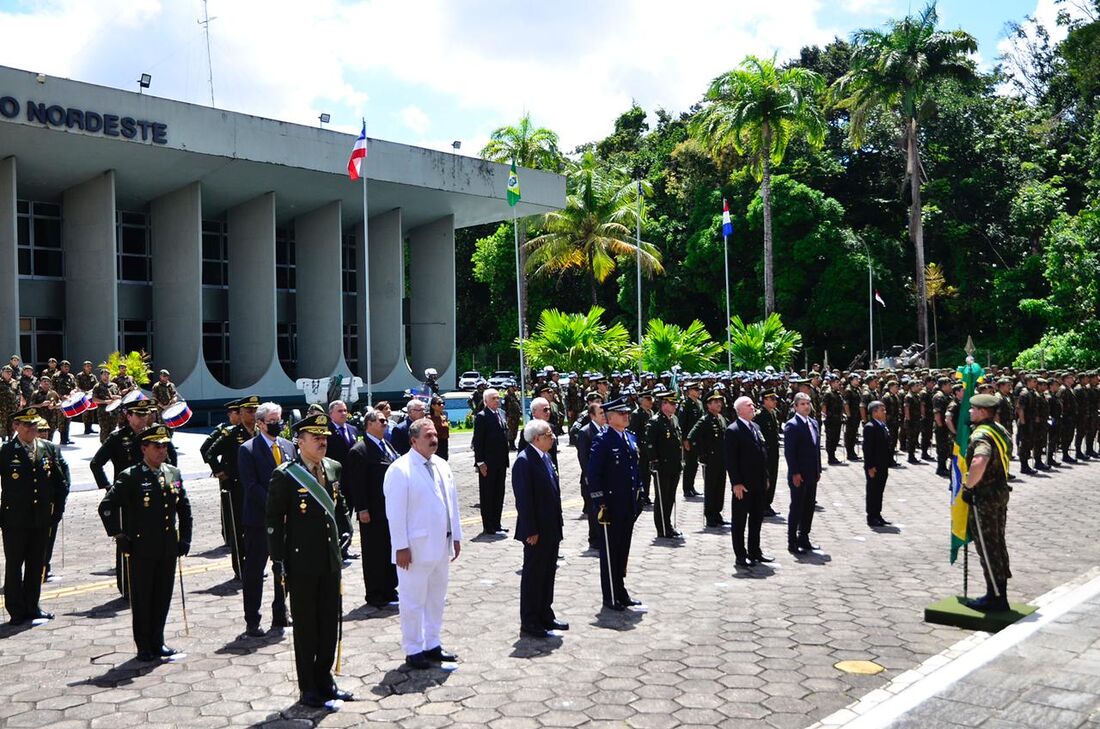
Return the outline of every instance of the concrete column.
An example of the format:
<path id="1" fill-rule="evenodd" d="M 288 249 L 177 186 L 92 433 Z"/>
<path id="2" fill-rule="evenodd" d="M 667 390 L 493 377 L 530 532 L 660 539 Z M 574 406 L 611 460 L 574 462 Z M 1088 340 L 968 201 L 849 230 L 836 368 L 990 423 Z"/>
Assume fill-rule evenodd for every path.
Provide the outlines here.
<path id="1" fill-rule="evenodd" d="M 341 248 L 342 238 L 341 205 L 338 200 L 295 219 L 296 261 L 296 308 L 298 327 L 298 377 L 303 378 L 319 378 L 328 376 L 337 370 L 343 362 L 343 320 Z"/>
<path id="2" fill-rule="evenodd" d="M 5 352 L 5 356 L 19 352 L 19 293 L 17 239 L 17 190 L 16 161 L 15 157 L 8 157 L 0 161 L 0 352 Z"/>
<path id="3" fill-rule="evenodd" d="M 440 385 L 449 388 L 456 387 L 455 356 L 456 339 L 455 328 L 455 264 L 454 221 L 453 214 L 409 231 L 410 265 L 411 348 L 410 361 L 413 377 L 420 379 L 425 368 L 432 367 L 438 371 Z"/>
<path id="4" fill-rule="evenodd" d="M 177 384 L 188 377 L 202 364 L 202 266 L 201 185 L 195 182 L 151 202 L 152 288 L 152 308 L 154 329 L 156 333 L 154 369 L 168 368 Z"/>
<path id="5" fill-rule="evenodd" d="M 273 362 L 278 366 L 276 342 L 275 249 L 275 195 L 269 191 L 228 211 L 229 285 L 229 315 L 232 365 L 231 370 L 231 387 L 246 388 L 256 385 L 269 370 Z"/>
<path id="6" fill-rule="evenodd" d="M 99 361 L 118 348 L 118 295 L 115 208 L 115 175 L 112 169 L 94 178 L 63 192 L 62 199 L 62 234 L 64 255 L 66 310 L 65 333 L 67 358 L 77 362 L 87 359 Z"/>
<path id="7" fill-rule="evenodd" d="M 404 293 L 404 264 L 401 208 L 397 208 L 373 217 L 369 221 L 369 250 L 365 250 L 361 223 L 356 227 L 357 245 L 357 273 L 358 277 L 357 316 L 359 339 L 359 373 L 365 382 L 368 345 L 372 356 L 372 374 L 376 390 L 404 389 L 409 386 L 409 375 L 405 360 L 405 349 L 402 316 L 402 300 Z M 364 326 L 369 303 L 371 340 L 368 343 Z M 367 300 L 364 260 L 369 260 L 369 302 Z"/>

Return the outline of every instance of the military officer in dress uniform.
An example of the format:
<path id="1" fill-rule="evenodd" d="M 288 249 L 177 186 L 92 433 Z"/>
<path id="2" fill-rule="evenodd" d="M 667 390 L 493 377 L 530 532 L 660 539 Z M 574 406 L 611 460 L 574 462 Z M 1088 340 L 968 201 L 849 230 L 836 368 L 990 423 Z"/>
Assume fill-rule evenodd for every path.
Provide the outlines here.
<path id="1" fill-rule="evenodd" d="M 640 474 L 643 483 L 642 506 L 651 506 L 650 492 L 651 475 L 647 442 L 645 436 L 649 421 L 653 418 L 653 394 L 651 390 L 642 390 L 637 393 L 637 407 L 632 412 L 629 420 L 628 429 L 634 437 L 635 442 L 638 446 L 638 451 Z"/>
<path id="2" fill-rule="evenodd" d="M 683 492 L 685 497 L 691 497 L 700 495 L 694 487 L 699 462 L 697 454 L 692 450 L 690 442 L 687 438 L 695 424 L 703 417 L 704 407 L 700 400 L 701 392 L 701 386 L 699 382 L 693 381 L 687 381 L 683 387 L 685 395 L 677 411 L 676 415 L 684 440 Z"/>
<path id="3" fill-rule="evenodd" d="M 779 436 L 781 429 L 777 408 L 778 398 L 774 390 L 766 389 L 761 396 L 763 407 L 758 411 L 753 419 L 763 435 L 767 454 L 768 476 L 769 481 L 764 498 L 763 517 L 774 517 L 779 515 L 772 507 L 776 491 L 780 450 L 779 445 Z"/>
<path id="4" fill-rule="evenodd" d="M 342 619 L 341 591 L 342 545 L 350 541 L 351 527 L 345 502 L 340 486 L 341 468 L 339 462 L 325 457 L 330 432 L 328 415 L 314 412 L 292 426 L 298 450 L 296 459 L 284 462 L 273 471 L 268 493 L 266 521 L 271 559 L 285 576 L 294 626 L 293 635 L 296 669 L 302 704 L 316 708 L 338 708 L 333 702 L 352 700 L 352 694 L 336 687 L 332 672 L 338 641 L 338 628 Z"/>
<path id="5" fill-rule="evenodd" d="M 69 488 L 68 469 L 60 450 L 56 445 L 37 437 L 37 423 L 42 410 L 31 405 L 18 411 L 12 416 L 16 436 L 0 447 L 0 529 L 2 533 L 6 568 L 4 589 L 5 605 L 13 624 L 50 620 L 54 615 L 40 610 L 39 599 L 45 568 L 44 564 L 50 532 L 61 521 Z"/>
<path id="6" fill-rule="evenodd" d="M 76 383 L 76 387 L 80 390 L 86 393 L 91 393 L 97 384 L 97 379 L 94 373 L 92 361 L 86 359 L 82 364 L 82 371 L 75 375 Z M 96 432 L 93 426 L 96 421 L 98 404 L 96 409 L 90 409 L 85 411 L 82 415 L 82 421 L 84 425 L 84 435 L 93 434 Z"/>
<path id="7" fill-rule="evenodd" d="M 255 436 L 255 413 L 260 403 L 259 395 L 251 395 L 237 401 L 240 423 L 227 431 L 213 443 L 207 453 L 207 461 L 220 483 L 223 517 L 234 573 L 239 580 L 241 573 L 240 560 L 243 552 L 244 537 L 243 514 L 243 490 L 240 482 L 238 468 L 238 455 L 240 446 Z"/>
<path id="8" fill-rule="evenodd" d="M 655 507 L 653 511 L 657 535 L 662 538 L 683 539 L 683 534 L 675 528 L 671 518 L 676 504 L 676 492 L 682 469 L 683 449 L 683 435 L 675 416 L 677 396 L 673 392 L 663 389 L 653 395 L 659 404 L 659 411 L 646 426 L 646 444 L 649 455 L 649 466 L 655 482 Z"/>
<path id="9" fill-rule="evenodd" d="M 178 656 L 178 651 L 165 644 L 164 629 L 173 592 L 176 566 L 180 558 L 189 552 L 192 535 L 191 509 L 179 469 L 167 462 L 170 433 L 166 426 L 155 425 L 134 436 L 141 452 L 141 460 L 118 474 L 99 507 L 99 513 L 108 535 L 114 538 L 124 558 L 124 568 L 128 574 L 133 631 L 138 661 L 151 662 Z"/>
<path id="10" fill-rule="evenodd" d="M 239 400 L 234 400 L 224 404 L 227 414 L 227 420 L 217 424 L 201 445 L 199 451 L 204 462 L 210 467 L 213 474 L 213 465 L 209 462 L 208 457 L 209 451 L 214 442 L 231 429 L 235 427 L 240 423 L 239 410 Z"/>
<path id="11" fill-rule="evenodd" d="M 723 439 L 727 423 L 722 413 L 725 405 L 725 398 L 721 391 L 715 390 L 706 399 L 706 414 L 699 419 L 688 434 L 687 440 L 704 467 L 704 512 L 707 528 L 718 528 L 728 524 L 722 517 L 726 480 L 726 472 L 724 460 Z"/>
<path id="12" fill-rule="evenodd" d="M 597 519 L 602 531 L 602 538 L 599 544 L 601 583 L 604 608 L 619 611 L 642 603 L 631 598 L 624 583 L 634 523 L 642 511 L 642 482 L 639 468 L 638 445 L 633 434 L 626 430 L 631 418 L 631 407 L 620 397 L 604 405 L 609 425 L 594 438 L 587 471 L 592 506 L 596 509 Z"/>

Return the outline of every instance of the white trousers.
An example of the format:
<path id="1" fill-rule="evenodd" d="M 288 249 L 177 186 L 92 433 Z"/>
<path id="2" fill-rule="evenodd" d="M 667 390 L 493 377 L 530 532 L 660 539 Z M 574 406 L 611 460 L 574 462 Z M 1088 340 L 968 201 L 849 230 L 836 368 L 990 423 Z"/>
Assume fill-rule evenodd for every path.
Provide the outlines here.
<path id="1" fill-rule="evenodd" d="M 408 569 L 397 568 L 399 595 L 399 613 L 402 636 L 402 646 L 407 656 L 412 656 L 441 645 L 440 635 L 449 576 L 449 558 L 431 562 L 417 561 L 414 551 L 413 560 Z"/>

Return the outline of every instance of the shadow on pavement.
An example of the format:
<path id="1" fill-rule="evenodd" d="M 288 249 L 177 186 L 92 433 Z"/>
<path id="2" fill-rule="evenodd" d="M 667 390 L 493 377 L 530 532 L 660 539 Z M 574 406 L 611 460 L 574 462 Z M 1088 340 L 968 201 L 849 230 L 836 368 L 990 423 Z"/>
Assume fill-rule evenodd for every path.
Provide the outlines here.
<path id="1" fill-rule="evenodd" d="M 223 582 L 195 592 L 202 594 L 209 594 L 219 596 L 225 596 L 237 594 L 241 589 L 241 584 L 239 578 L 232 577 Z"/>
<path id="2" fill-rule="evenodd" d="M 535 638 L 527 636 L 520 636 L 513 644 L 513 649 L 509 657 L 518 658 L 536 658 L 540 656 L 548 655 L 563 645 L 563 637 L 558 635 L 550 635 L 545 638 Z"/>
<path id="3" fill-rule="evenodd" d="M 643 619 L 645 612 L 628 609 L 621 611 L 615 611 L 601 606 L 600 610 L 595 617 L 595 621 L 591 623 L 594 627 L 622 631 L 633 630 L 637 624 Z"/>
<path id="4" fill-rule="evenodd" d="M 371 693 L 381 697 L 396 694 L 422 693 L 431 688 L 444 684 L 449 678 L 451 673 L 456 669 L 446 670 L 437 665 L 429 669 L 418 670 L 410 668 L 403 663 L 397 668 L 389 670 L 378 683 L 370 689 Z"/>
<path id="5" fill-rule="evenodd" d="M 113 688 L 130 684 L 137 678 L 147 675 L 157 668 L 164 664 L 160 662 L 141 662 L 132 657 L 122 663 L 109 669 L 102 674 L 69 684 L 71 686 L 89 685 L 104 688 Z"/>
<path id="6" fill-rule="evenodd" d="M 368 604 L 363 604 L 356 608 L 345 614 L 344 620 L 348 621 L 371 620 L 384 619 L 398 616 L 398 609 L 396 605 L 392 607 L 379 608 Z"/>
<path id="7" fill-rule="evenodd" d="M 242 634 L 215 651 L 216 654 L 227 655 L 246 655 L 254 652 L 263 647 L 283 642 L 287 637 L 284 632 L 271 630 L 262 637 L 255 638 Z"/>
<path id="8" fill-rule="evenodd" d="M 129 612 L 129 601 L 120 596 L 116 596 L 101 604 L 82 610 L 69 612 L 65 614 L 71 616 L 96 619 L 111 618 L 115 617 L 124 612 Z"/>

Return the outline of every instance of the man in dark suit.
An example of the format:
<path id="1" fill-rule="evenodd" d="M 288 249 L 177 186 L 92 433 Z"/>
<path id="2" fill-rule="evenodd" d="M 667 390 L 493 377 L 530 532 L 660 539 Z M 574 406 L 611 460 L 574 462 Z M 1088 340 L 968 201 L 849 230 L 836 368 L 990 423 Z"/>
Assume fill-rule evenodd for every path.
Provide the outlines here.
<path id="1" fill-rule="evenodd" d="M 426 416 L 426 405 L 422 400 L 414 399 L 408 402 L 406 406 L 407 417 L 400 423 L 392 428 L 390 438 L 391 446 L 402 456 L 410 450 L 409 427 L 412 423 Z"/>
<path id="2" fill-rule="evenodd" d="M 590 549 L 598 549 L 600 540 L 600 528 L 596 518 L 596 514 L 591 502 L 589 484 L 587 475 L 589 459 L 593 441 L 603 430 L 606 425 L 606 417 L 603 411 L 603 402 L 591 402 L 587 410 L 589 421 L 578 433 L 576 446 L 577 456 L 581 471 L 580 480 L 581 493 L 584 505 L 584 513 L 588 521 L 588 545 Z"/>
<path id="3" fill-rule="evenodd" d="M 791 553 L 798 554 L 818 549 L 809 541 L 816 501 L 817 487 L 821 471 L 819 442 L 820 436 L 816 423 L 809 417 L 812 409 L 811 398 L 803 393 L 797 393 L 794 397 L 795 415 L 784 424 L 784 453 L 788 471 L 787 479 L 791 494 L 791 500 L 788 518 L 788 549 Z"/>
<path id="4" fill-rule="evenodd" d="M 869 419 L 863 428 L 864 460 L 864 468 L 866 479 L 866 510 L 868 526 L 875 527 L 889 526 L 889 522 L 882 517 L 881 512 L 884 491 L 892 458 L 889 429 L 885 421 L 887 411 L 882 401 L 873 401 L 868 406 Z"/>
<path id="5" fill-rule="evenodd" d="M 264 402 L 256 410 L 257 435 L 243 443 L 238 449 L 237 464 L 243 496 L 242 525 L 244 532 L 244 557 L 242 575 L 246 636 L 261 637 L 266 634 L 260 625 L 264 574 L 269 559 L 265 520 L 269 485 L 273 470 L 281 463 L 295 459 L 295 449 L 292 443 L 279 435 L 283 427 L 281 406 L 272 402 Z M 286 603 L 282 575 L 278 570 L 273 570 L 272 630 L 279 630 L 288 626 Z"/>
<path id="6" fill-rule="evenodd" d="M 733 521 L 732 538 L 737 568 L 748 569 L 758 562 L 772 562 L 772 558 L 762 553 L 760 545 L 760 532 L 767 495 L 768 477 L 767 451 L 763 435 L 759 427 L 753 420 L 755 409 L 751 398 L 743 395 L 735 400 L 734 407 L 737 416 L 726 429 L 724 437 L 725 465 L 732 487 L 731 511 Z M 748 526 L 748 540 L 746 549 L 745 534 L 746 522 Z"/>
<path id="7" fill-rule="evenodd" d="M 501 525 L 507 471 L 509 464 L 509 446 L 504 412 L 500 408 L 500 397 L 497 390 L 490 388 L 483 393 L 483 408 L 475 415 L 472 442 L 473 454 L 479 477 L 479 496 L 484 535 L 488 535 L 507 532 Z"/>
<path id="8" fill-rule="evenodd" d="M 364 438 L 351 447 L 343 473 L 345 492 L 350 496 L 352 507 L 359 525 L 366 602 L 380 609 L 394 606 L 397 599 L 397 573 L 391 557 L 391 545 L 383 485 L 387 469 L 400 455 L 385 439 L 385 419 L 382 413 L 371 407 L 363 413 Z"/>
<path id="9" fill-rule="evenodd" d="M 552 606 L 558 553 L 563 531 L 563 523 L 559 476 L 549 456 L 550 446 L 556 441 L 549 422 L 534 418 L 525 426 L 523 435 L 528 444 L 518 455 L 512 470 L 512 484 L 517 510 L 515 538 L 524 544 L 520 597 L 521 634 L 544 639 L 551 630 L 568 630 L 568 624 L 557 619 Z"/>
<path id="10" fill-rule="evenodd" d="M 329 435 L 327 457 L 337 461 L 345 467 L 347 455 L 360 436 L 360 430 L 348 422 L 348 409 L 346 403 L 340 400 L 334 400 L 328 407 L 330 421 L 333 434 Z"/>

